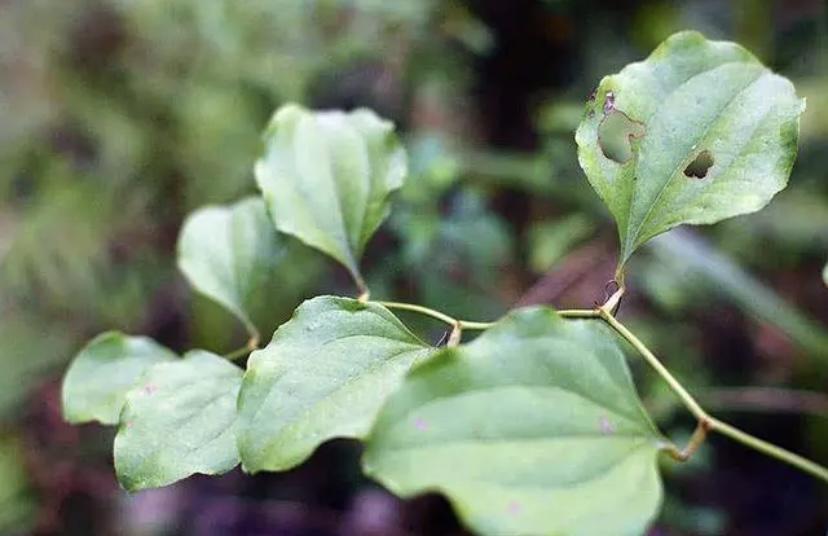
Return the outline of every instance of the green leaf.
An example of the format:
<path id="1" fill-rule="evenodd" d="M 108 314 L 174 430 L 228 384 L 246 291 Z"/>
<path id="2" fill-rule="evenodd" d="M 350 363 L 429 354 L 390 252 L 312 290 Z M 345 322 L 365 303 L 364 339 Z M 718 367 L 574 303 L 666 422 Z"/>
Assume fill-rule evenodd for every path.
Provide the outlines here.
<path id="1" fill-rule="evenodd" d="M 389 398 L 370 434 L 363 462 L 365 471 L 404 498 L 429 491 L 445 492 L 462 519 L 477 533 L 490 534 L 640 535 L 656 514 L 661 500 L 661 486 L 655 459 L 665 443 L 641 407 L 623 356 L 610 331 L 597 320 L 565 320 L 544 307 L 516 311 L 468 345 L 445 350 L 414 370 L 402 387 Z"/>
<path id="2" fill-rule="evenodd" d="M 181 270 L 196 290 L 224 306 L 241 320 L 254 333 L 254 325 L 264 323 L 260 321 L 279 299 L 296 295 L 306 288 L 308 280 L 318 274 L 318 269 L 308 256 L 309 251 L 291 238 L 277 233 L 270 220 L 262 198 L 250 197 L 228 206 L 212 206 L 197 210 L 188 217 L 181 231 L 178 244 L 178 263 Z M 295 265 L 303 267 L 303 274 L 289 275 Z"/>
<path id="3" fill-rule="evenodd" d="M 358 261 L 368 241 L 389 212 L 389 194 L 402 186 L 407 170 L 405 153 L 395 134 L 393 125 L 368 110 L 362 109 L 347 113 L 336 111 L 315 112 L 290 104 L 282 107 L 275 114 L 265 134 L 266 151 L 255 167 L 256 179 L 270 210 L 277 228 L 328 254 L 346 266 L 361 286 L 362 280 L 358 266 Z"/>
<path id="4" fill-rule="evenodd" d="M 413 363 L 421 361 L 436 351 L 414 336 L 388 309 L 379 305 L 346 298 L 324 296 L 307 301 L 297 309 L 293 319 L 279 328 L 268 346 L 251 354 L 239 398 L 239 449 L 244 469 L 250 472 L 287 469 L 301 463 L 324 441 L 338 437 L 363 438 L 368 431 L 385 398 L 396 389 Z"/>
<path id="5" fill-rule="evenodd" d="M 64 417 L 68 422 L 76 424 L 97 421 L 103 424 L 116 424 L 125 400 L 126 394 L 136 383 L 144 372 L 156 363 L 175 360 L 176 354 L 146 337 L 131 337 L 118 332 L 106 332 L 93 339 L 76 356 L 65 375 L 62 388 L 62 401 Z"/>
<path id="6" fill-rule="evenodd" d="M 224 358 L 205 351 L 197 350 L 190 352 L 176 362 L 158 364 L 150 369 L 136 386 L 128 393 L 114 445 L 114 462 L 119 481 L 125 489 L 131 491 L 167 485 L 196 473 L 212 475 L 225 473 L 238 464 L 235 433 L 236 413 L 236 400 L 241 382 L 242 370 Z"/>
<path id="7" fill-rule="evenodd" d="M 796 154 L 800 115 L 805 102 L 797 97 L 792 83 L 772 73 L 747 51 L 735 43 L 709 41 L 697 32 L 681 32 L 670 37 L 644 61 L 628 65 L 620 73 L 604 77 L 586 108 L 586 114 L 577 131 L 579 161 L 589 181 L 613 214 L 619 227 L 622 265 L 637 247 L 649 239 L 680 224 L 705 224 L 761 209 L 786 185 Z"/>

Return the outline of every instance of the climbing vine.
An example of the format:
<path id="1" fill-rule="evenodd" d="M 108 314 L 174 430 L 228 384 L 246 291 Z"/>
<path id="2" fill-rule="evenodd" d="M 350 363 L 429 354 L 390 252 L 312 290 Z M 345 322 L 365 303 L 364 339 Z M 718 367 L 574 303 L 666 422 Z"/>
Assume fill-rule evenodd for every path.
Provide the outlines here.
<path id="1" fill-rule="evenodd" d="M 788 80 L 771 72 L 738 44 L 708 41 L 698 33 L 684 32 L 671 36 L 647 58 L 603 79 L 589 101 L 576 135 L 579 161 L 589 181 L 616 219 L 621 250 L 612 293 L 602 305 L 577 311 L 537 307 L 521 308 L 494 322 L 458 319 L 423 305 L 373 299 L 358 262 L 369 240 L 389 213 L 392 196 L 407 176 L 406 154 L 390 123 L 370 111 L 311 111 L 294 104 L 278 109 L 264 135 L 265 149 L 254 170 L 261 196 L 196 211 L 185 222 L 179 239 L 178 264 L 194 289 L 225 307 L 247 328 L 250 341 L 226 357 L 198 349 L 180 356 L 149 339 L 110 331 L 97 337 L 79 352 L 66 374 L 63 387 L 64 416 L 73 424 L 94 421 L 118 427 L 113 458 L 119 482 L 130 492 L 170 484 L 195 473 L 221 474 L 240 464 L 246 472 L 283 471 L 304 462 L 322 442 L 343 436 L 364 441 L 363 471 L 404 498 L 436 489 L 448 497 L 467 526 L 482 534 L 642 534 L 657 514 L 662 498 L 659 457 L 685 461 L 715 432 L 828 481 L 827 468 L 744 432 L 711 415 L 617 316 L 626 290 L 627 261 L 646 241 L 680 224 L 706 224 L 761 209 L 787 182 L 796 154 L 799 116 L 805 106 Z M 264 347 L 255 319 L 268 305 L 268 287 L 297 287 L 300 282 L 286 277 L 284 266 L 307 266 L 290 272 L 293 278 L 312 277 L 314 265 L 308 245 L 345 266 L 355 282 L 355 297 L 320 296 L 303 302 Z M 625 349 L 645 360 L 696 419 L 697 427 L 687 445 L 678 445 L 663 435 L 642 406 L 625 359 Z M 416 312 L 447 324 L 445 345 L 429 345 L 409 330 L 392 311 Z M 469 343 L 463 337 L 470 331 L 483 332 Z"/>

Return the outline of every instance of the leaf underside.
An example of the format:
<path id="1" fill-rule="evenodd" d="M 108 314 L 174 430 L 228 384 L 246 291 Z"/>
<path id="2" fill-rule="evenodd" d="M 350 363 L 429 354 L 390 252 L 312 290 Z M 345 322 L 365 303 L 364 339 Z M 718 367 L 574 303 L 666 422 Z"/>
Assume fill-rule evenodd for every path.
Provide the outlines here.
<path id="1" fill-rule="evenodd" d="M 313 112 L 293 104 L 284 106 L 275 113 L 265 134 L 265 153 L 255 166 L 256 181 L 269 207 L 276 227 L 282 232 L 296 236 L 305 243 L 324 252 L 344 265 L 358 282 L 362 282 L 358 262 L 367 242 L 388 214 L 390 194 L 402 186 L 407 170 L 405 153 L 394 132 L 393 125 L 368 110 L 362 109 L 347 113 L 336 111 Z"/>
<path id="2" fill-rule="evenodd" d="M 622 354 L 608 330 L 597 322 L 565 320 L 549 309 L 533 308 L 516 312 L 466 346 L 445 350 L 412 371 L 401 388 L 389 398 L 369 436 L 363 462 L 366 473 L 379 480 L 392 491 L 406 497 L 430 491 L 445 493 L 463 520 L 476 532 L 487 534 L 641 535 L 656 513 L 661 499 L 661 486 L 655 459 L 664 442 L 641 407 Z"/>
<path id="3" fill-rule="evenodd" d="M 382 306 L 350 299 L 326 296 L 307 301 L 296 310 L 293 319 L 280 327 L 267 347 L 251 354 L 239 399 L 239 450 L 245 471 L 282 470 L 301 464 L 321 442 L 337 437 L 362 438 L 368 431 L 385 398 L 398 387 L 411 365 L 428 357 L 435 350 L 416 337 L 391 313 Z"/>
<path id="4" fill-rule="evenodd" d="M 224 473 L 235 467 L 239 460 L 235 440 L 236 403 L 242 375 L 240 368 L 223 358 L 205 351 L 196 350 L 188 353 L 179 361 L 159 364 L 151 368 L 128 394 L 114 445 L 115 468 L 121 485 L 131 491 L 168 485 L 196 473 L 212 475 Z"/>
<path id="5" fill-rule="evenodd" d="M 796 154 L 799 120 L 804 104 L 788 80 L 771 72 L 741 46 L 728 42 L 709 41 L 697 32 L 682 32 L 669 37 L 646 60 L 628 65 L 619 73 L 604 78 L 586 107 L 586 113 L 576 133 L 579 161 L 589 181 L 613 214 L 619 228 L 622 265 L 635 249 L 649 239 L 680 224 L 705 224 L 761 209 L 787 182 Z"/>

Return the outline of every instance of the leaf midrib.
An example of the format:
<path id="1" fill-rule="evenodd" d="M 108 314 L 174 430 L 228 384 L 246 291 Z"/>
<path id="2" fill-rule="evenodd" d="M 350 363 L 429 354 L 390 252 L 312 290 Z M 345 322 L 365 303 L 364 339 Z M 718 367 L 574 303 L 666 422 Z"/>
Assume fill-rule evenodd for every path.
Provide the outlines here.
<path id="1" fill-rule="evenodd" d="M 401 415 L 394 415 L 397 422 L 396 426 L 400 426 L 413 413 L 428 407 L 444 403 L 448 400 L 459 398 L 469 395 L 474 395 L 507 389 L 515 389 L 533 391 L 551 391 L 569 394 L 581 399 L 590 405 L 594 406 L 631 424 L 633 428 L 638 428 L 642 429 L 642 435 L 657 437 L 650 428 L 648 423 L 637 419 L 642 417 L 641 415 L 634 417 L 618 411 L 618 409 L 608 407 L 603 403 L 590 397 L 585 394 L 570 390 L 560 386 L 546 385 L 500 384 L 469 389 L 432 398 L 424 403 L 408 408 Z"/>
<path id="2" fill-rule="evenodd" d="M 656 196 L 645 212 L 637 226 L 634 233 L 630 233 L 630 218 L 628 218 L 627 233 L 624 250 L 627 257 L 638 244 L 638 235 L 643 227 L 647 222 L 663 194 L 674 180 L 679 172 L 689 163 L 691 155 L 687 155 L 673 170 L 668 179 L 663 183 Z M 714 120 L 709 123 L 702 134 L 697 138 L 696 145 L 701 144 L 709 135 L 713 127 L 720 123 L 726 110 L 730 108 L 736 100 L 740 96 L 765 75 L 767 71 L 763 69 L 759 69 L 756 77 L 734 94 L 721 109 Z M 736 61 L 722 63 L 713 68 L 695 74 L 674 88 L 662 98 L 662 103 L 677 91 L 696 78 L 730 64 L 741 64 L 746 62 Z M 632 210 L 638 189 L 637 182 L 634 186 L 629 206 L 630 216 L 632 216 Z M 661 109 L 660 105 L 647 120 L 647 124 Z M 636 160 L 636 172 L 638 168 L 638 160 Z"/>

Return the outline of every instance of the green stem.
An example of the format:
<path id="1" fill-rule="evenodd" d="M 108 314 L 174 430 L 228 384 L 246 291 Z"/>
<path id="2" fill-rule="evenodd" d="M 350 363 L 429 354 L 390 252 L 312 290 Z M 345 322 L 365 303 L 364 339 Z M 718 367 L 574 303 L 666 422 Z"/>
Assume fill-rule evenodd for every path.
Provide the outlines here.
<path id="1" fill-rule="evenodd" d="M 458 322 L 459 326 L 463 329 L 476 330 L 486 330 L 494 326 L 496 322 L 475 322 L 471 321 L 459 320 Z"/>
<path id="2" fill-rule="evenodd" d="M 376 303 L 390 309 L 404 310 L 417 313 L 434 318 L 452 326 L 470 330 L 486 330 L 494 326 L 497 322 L 481 322 L 456 319 L 445 313 L 423 306 L 415 304 L 401 302 L 381 301 L 372 301 L 372 303 Z M 571 318 L 595 318 L 601 316 L 597 310 L 581 309 L 574 309 L 572 310 L 561 310 L 557 312 L 561 317 Z"/>
<path id="3" fill-rule="evenodd" d="M 729 424 L 712 417 L 710 417 L 709 422 L 711 429 L 736 441 L 746 446 L 798 468 L 828 483 L 828 468 L 820 465 L 797 454 L 746 433 Z"/>
<path id="4" fill-rule="evenodd" d="M 801 456 L 744 432 L 731 425 L 709 415 L 683 386 L 642 342 L 610 313 L 608 309 L 602 307 L 597 310 L 597 315 L 601 318 L 639 352 L 649 364 L 664 380 L 699 422 L 699 430 L 717 432 L 748 447 L 789 464 L 828 483 L 828 468 L 822 466 Z M 691 454 L 700 444 L 704 437 L 705 433 L 699 433 L 696 441 L 692 442 L 692 448 L 688 447 L 682 454 Z"/>
<path id="5" fill-rule="evenodd" d="M 441 321 L 454 327 L 458 324 L 458 321 L 452 317 L 439 311 L 423 306 L 408 303 L 384 301 L 374 301 L 374 303 L 378 304 L 390 309 L 395 309 L 418 313 Z"/>
<path id="6" fill-rule="evenodd" d="M 560 316 L 567 318 L 598 318 L 600 315 L 598 311 L 591 309 L 575 309 L 573 310 L 561 310 L 557 311 Z"/>
<path id="7" fill-rule="evenodd" d="M 610 313 L 606 309 L 600 308 L 597 314 L 639 352 L 656 372 L 663 378 L 670 388 L 682 401 L 692 414 L 699 420 L 704 420 L 710 418 L 707 414 L 690 394 L 683 386 L 646 346 L 643 342 L 621 323 Z"/>
<path id="8" fill-rule="evenodd" d="M 496 322 L 479 322 L 462 320 L 456 319 L 445 313 L 420 305 L 400 302 L 380 301 L 371 302 L 382 305 L 390 309 L 395 309 L 418 313 L 441 321 L 452 326 L 451 328 L 475 330 L 486 330 L 493 326 Z"/>

